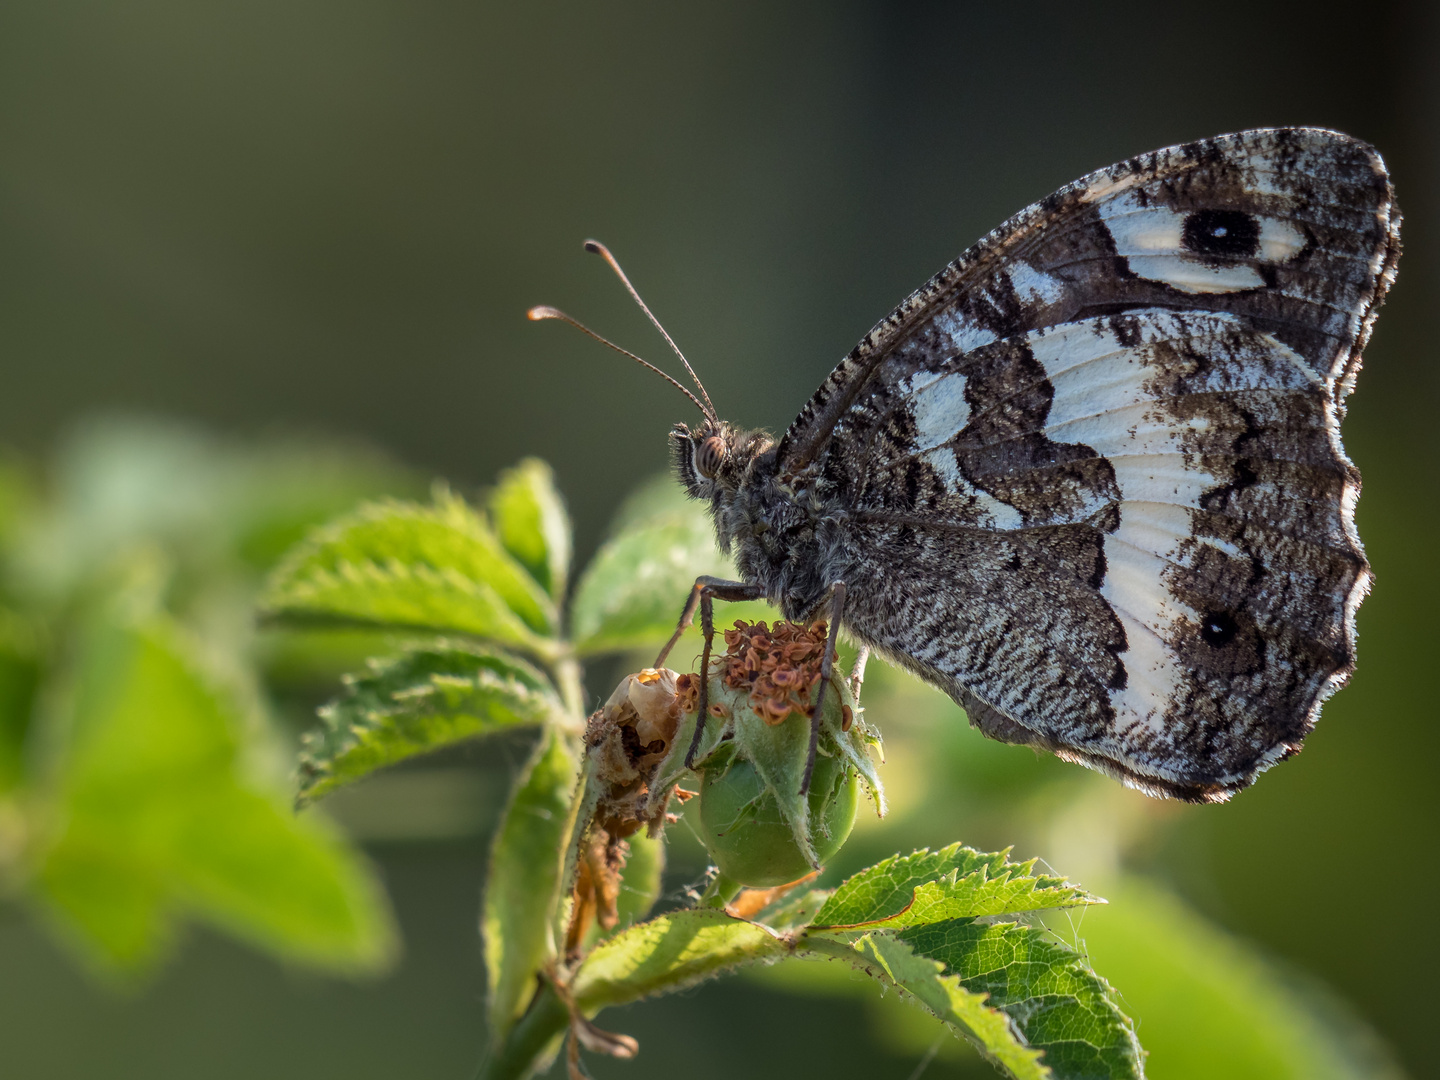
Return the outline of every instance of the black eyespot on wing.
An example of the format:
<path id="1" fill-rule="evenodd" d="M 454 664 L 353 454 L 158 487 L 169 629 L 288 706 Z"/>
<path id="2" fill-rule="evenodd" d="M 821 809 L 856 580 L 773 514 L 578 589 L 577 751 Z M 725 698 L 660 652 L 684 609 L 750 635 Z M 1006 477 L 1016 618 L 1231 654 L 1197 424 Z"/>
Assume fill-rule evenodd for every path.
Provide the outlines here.
<path id="1" fill-rule="evenodd" d="M 1214 647 L 1221 647 L 1233 640 L 1238 631 L 1238 625 L 1232 616 L 1225 612 L 1211 611 L 1202 616 L 1200 635 L 1202 640 L 1207 644 Z"/>
<path id="2" fill-rule="evenodd" d="M 1182 232 L 1182 244 L 1188 250 L 1198 255 L 1213 257 L 1254 257 L 1259 251 L 1260 223 L 1253 215 L 1237 210 L 1204 209 L 1189 214 L 1185 219 Z"/>

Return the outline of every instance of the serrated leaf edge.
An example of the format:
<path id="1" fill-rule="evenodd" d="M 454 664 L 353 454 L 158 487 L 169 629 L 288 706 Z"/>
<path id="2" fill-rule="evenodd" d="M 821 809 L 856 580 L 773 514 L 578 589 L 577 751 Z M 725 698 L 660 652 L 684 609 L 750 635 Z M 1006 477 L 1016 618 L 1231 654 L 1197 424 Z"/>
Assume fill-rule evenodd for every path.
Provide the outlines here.
<path id="1" fill-rule="evenodd" d="M 924 885 L 950 877 L 954 885 L 979 873 L 989 874 L 991 866 L 1004 871 L 1005 879 L 1013 879 L 1017 870 L 1036 883 L 1034 891 L 1045 889 L 1068 889 L 1085 899 L 1023 910 L 1041 910 L 1106 902 L 1064 879 L 1046 875 L 1034 875 L 1033 871 L 1039 860 L 1034 858 L 1022 863 L 1011 863 L 1008 858 L 1014 847 L 1008 847 L 996 852 L 982 852 L 957 842 L 939 849 L 919 848 L 907 854 L 894 854 L 853 874 L 832 891 L 831 897 L 841 894 L 851 884 L 880 874 L 903 863 L 927 858 L 950 859 L 963 852 L 969 852 L 983 862 L 963 878 L 955 877 L 958 867 L 912 885 L 910 898 L 900 910 L 880 918 L 847 924 L 813 923 L 812 927 L 841 930 L 884 925 L 898 919 L 912 908 L 916 900 L 915 892 Z M 1008 914 L 1001 910 L 971 917 L 989 917 Z M 964 917 L 948 915 L 944 918 Z M 989 878 L 998 882 L 1002 878 Z"/>
<path id="2" fill-rule="evenodd" d="M 336 571 L 361 582 L 368 576 L 376 583 L 408 577 L 425 582 L 428 573 L 431 582 L 451 578 L 446 584 L 460 586 L 460 591 L 493 598 L 494 606 L 515 625 L 508 628 L 514 640 L 529 645 L 550 641 L 549 637 L 532 629 L 489 583 L 468 577 L 451 568 L 419 564 L 411 565 L 396 561 L 339 559 L 334 568 L 319 567 L 302 575 L 300 568 L 328 545 L 341 542 L 346 532 L 358 526 L 383 522 L 389 518 L 417 518 L 437 522 L 492 546 L 495 557 L 508 561 L 552 629 L 559 630 L 560 618 L 556 604 L 540 583 L 506 549 L 477 510 L 442 485 L 437 485 L 434 504 L 394 499 L 373 500 L 311 531 L 303 541 L 291 549 L 272 571 L 257 604 L 262 615 L 274 617 L 290 614 L 310 614 L 302 609 L 296 611 L 287 596 L 303 597 L 319 590 L 313 581 L 337 580 Z M 387 625 L 414 626 L 361 619 L 355 621 Z M 450 630 L 447 626 L 427 629 Z"/>
<path id="3" fill-rule="evenodd" d="M 1050 891 L 1068 895 L 1058 896 L 1054 902 L 1019 908 L 1004 908 L 1000 910 L 945 914 L 932 921 L 942 921 L 958 918 L 994 918 L 1024 912 L 1103 904 L 1108 902 L 1060 879 L 1033 876 L 1030 872 L 1039 860 L 1033 859 L 1021 864 L 1006 863 L 1004 873 L 994 877 L 989 876 L 989 866 L 984 864 L 966 875 L 958 876 L 958 868 L 953 868 L 946 874 L 914 886 L 910 899 L 901 910 L 883 918 L 850 924 L 826 924 L 812 923 L 808 929 L 819 931 L 838 931 L 915 925 L 904 920 L 919 900 L 921 890 L 928 887 L 957 888 L 966 883 L 1003 885 L 1018 881 L 1027 881 L 1032 884 L 1027 896 L 1034 896 Z M 942 893 L 935 901 L 941 902 L 948 897 Z M 1062 882 L 1052 886 L 1051 881 Z"/>
<path id="4" fill-rule="evenodd" d="M 383 726 L 389 719 L 410 711 L 403 702 L 421 697 L 432 689 L 448 684 L 463 689 L 473 686 L 509 694 L 517 700 L 534 704 L 535 724 L 544 724 L 548 717 L 563 717 L 564 709 L 558 695 L 541 672 L 518 658 L 498 653 L 477 654 L 497 659 L 525 671 L 542 684 L 542 688 L 530 685 L 514 675 L 503 675 L 488 668 L 479 668 L 473 677 L 433 673 L 411 685 L 383 695 L 398 703 L 394 706 L 356 709 L 348 723 L 341 717 L 348 698 L 333 699 L 316 709 L 324 729 L 307 731 L 302 735 L 298 763 L 300 789 L 296 797 L 297 807 L 306 805 L 325 793 L 313 790 L 334 774 L 334 763 L 361 744 L 367 735 Z M 347 693 L 356 693 L 355 688 L 368 679 L 379 678 L 419 650 L 411 650 L 391 657 L 370 660 L 371 671 L 363 675 L 351 673 L 341 677 Z M 314 752 L 336 733 L 342 735 L 333 751 L 325 754 L 322 762 Z"/>

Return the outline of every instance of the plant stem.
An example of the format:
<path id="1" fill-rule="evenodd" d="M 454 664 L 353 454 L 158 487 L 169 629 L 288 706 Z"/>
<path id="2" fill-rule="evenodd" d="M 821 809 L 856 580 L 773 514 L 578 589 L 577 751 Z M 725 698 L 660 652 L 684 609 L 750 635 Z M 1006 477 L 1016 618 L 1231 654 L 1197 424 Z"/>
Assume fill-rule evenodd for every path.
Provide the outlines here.
<path id="1" fill-rule="evenodd" d="M 569 1021 L 569 1012 L 549 982 L 544 981 L 527 1011 L 511 1029 L 500 1046 L 491 1046 L 476 1076 L 476 1080 L 519 1080 L 531 1072 L 552 1041 L 564 1031 Z"/>
<path id="2" fill-rule="evenodd" d="M 578 720 L 583 727 L 585 718 L 585 697 L 581 675 L 581 666 L 572 653 L 568 652 L 553 663 L 552 671 L 563 702 L 567 708 Z"/>
<path id="3" fill-rule="evenodd" d="M 742 891 L 744 887 L 742 883 L 735 881 L 718 872 L 704 892 L 697 906 L 722 909 Z"/>

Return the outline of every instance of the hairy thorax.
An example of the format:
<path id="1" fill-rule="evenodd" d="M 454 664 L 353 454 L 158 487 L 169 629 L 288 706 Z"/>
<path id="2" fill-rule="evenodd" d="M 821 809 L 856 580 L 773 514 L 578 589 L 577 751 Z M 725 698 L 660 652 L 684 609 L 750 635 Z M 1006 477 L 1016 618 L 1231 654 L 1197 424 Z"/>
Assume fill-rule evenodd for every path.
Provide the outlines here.
<path id="1" fill-rule="evenodd" d="M 775 475 L 772 462 L 758 462 L 772 467 L 751 477 L 755 481 L 734 492 L 722 514 L 740 576 L 765 588 L 766 597 L 779 606 L 786 619 L 802 621 L 816 617 L 834 573 L 830 570 L 838 538 L 838 510 L 825 499 L 814 475 L 795 477 Z"/>
<path id="2" fill-rule="evenodd" d="M 794 471 L 779 470 L 777 444 L 767 432 L 739 430 L 725 421 L 709 420 L 698 430 L 677 424 L 670 436 L 672 456 L 678 480 L 690 496 L 709 505 L 720 549 L 734 556 L 739 578 L 762 589 L 765 597 L 777 605 L 788 620 L 805 621 L 818 616 L 831 584 L 843 580 L 848 562 L 843 499 L 831 489 L 818 464 Z"/>

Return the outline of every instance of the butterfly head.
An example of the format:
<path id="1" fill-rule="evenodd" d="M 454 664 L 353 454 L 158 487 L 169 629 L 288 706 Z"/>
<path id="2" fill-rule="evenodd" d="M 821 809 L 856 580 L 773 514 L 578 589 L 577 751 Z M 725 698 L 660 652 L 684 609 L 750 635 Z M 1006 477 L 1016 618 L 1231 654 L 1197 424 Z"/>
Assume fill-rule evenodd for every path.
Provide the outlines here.
<path id="1" fill-rule="evenodd" d="M 690 497 L 710 502 L 718 509 L 732 498 L 755 460 L 773 445 L 771 437 L 763 432 L 739 430 L 725 421 L 707 419 L 703 425 L 694 429 L 683 423 L 675 426 L 669 435 L 672 457 L 678 478 Z"/>

